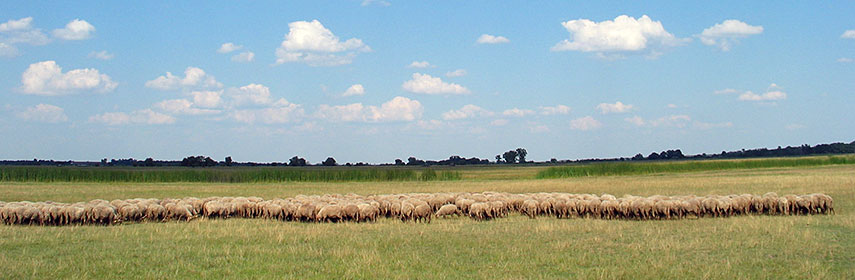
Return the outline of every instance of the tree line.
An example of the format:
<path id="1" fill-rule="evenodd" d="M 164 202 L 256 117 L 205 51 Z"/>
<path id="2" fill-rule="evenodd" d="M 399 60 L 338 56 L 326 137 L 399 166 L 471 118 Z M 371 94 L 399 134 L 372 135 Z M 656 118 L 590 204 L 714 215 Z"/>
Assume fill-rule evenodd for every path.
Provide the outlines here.
<path id="1" fill-rule="evenodd" d="M 325 160 L 314 164 L 299 156 L 294 156 L 286 161 L 261 163 L 257 162 L 235 162 L 230 155 L 219 161 L 203 155 L 185 157 L 181 161 L 171 160 L 157 160 L 150 158 L 139 160 L 131 158 L 123 159 L 103 159 L 99 162 L 86 161 L 24 160 L 0 160 L 0 165 L 11 165 L 34 166 L 42 165 L 51 166 L 106 166 L 151 167 L 176 166 L 191 167 L 238 166 L 370 166 L 375 165 L 386 166 L 390 165 L 403 166 L 450 166 L 473 165 L 506 164 L 552 164 L 612 161 L 644 161 L 667 160 L 704 159 L 728 159 L 770 157 L 783 157 L 855 153 L 855 141 L 848 143 L 838 143 L 781 147 L 774 149 L 763 148 L 732 151 L 724 151 L 714 154 L 684 155 L 680 149 L 652 152 L 646 156 L 640 152 L 632 157 L 579 159 L 575 160 L 558 160 L 554 158 L 545 162 L 536 162 L 527 160 L 528 152 L 523 148 L 512 149 L 495 156 L 493 161 L 476 157 L 468 158 L 455 155 L 443 160 L 424 160 L 411 156 L 405 161 L 401 159 L 395 159 L 393 163 L 373 164 L 362 162 L 340 164 L 333 157 L 329 157 Z"/>

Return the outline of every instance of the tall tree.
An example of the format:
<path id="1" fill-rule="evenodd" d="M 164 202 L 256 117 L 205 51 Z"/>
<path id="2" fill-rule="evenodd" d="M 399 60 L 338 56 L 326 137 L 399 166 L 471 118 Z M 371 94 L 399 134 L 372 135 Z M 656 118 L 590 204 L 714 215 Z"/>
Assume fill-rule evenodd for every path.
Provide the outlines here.
<path id="1" fill-rule="evenodd" d="M 519 159 L 519 163 L 525 163 L 526 161 L 526 157 L 527 153 L 526 149 L 522 148 L 518 148 L 514 151 L 516 151 Z"/>
<path id="2" fill-rule="evenodd" d="M 324 161 L 323 160 L 322 165 L 327 166 L 337 166 L 336 161 L 333 157 L 329 157 Z"/>

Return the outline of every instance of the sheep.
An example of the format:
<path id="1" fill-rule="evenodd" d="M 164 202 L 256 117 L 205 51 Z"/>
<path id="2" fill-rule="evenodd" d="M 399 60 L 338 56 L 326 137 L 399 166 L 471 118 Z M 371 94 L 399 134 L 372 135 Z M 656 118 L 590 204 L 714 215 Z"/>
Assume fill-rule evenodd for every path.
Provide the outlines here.
<path id="1" fill-rule="evenodd" d="M 417 206 L 416 206 L 413 212 L 414 221 L 419 221 L 429 223 L 431 222 L 431 218 L 433 214 L 432 208 L 429 205 L 425 204 L 421 204 Z"/>
<path id="2" fill-rule="evenodd" d="M 406 202 L 401 202 L 401 204 L 400 217 L 403 222 L 405 222 L 414 218 L 414 214 L 415 206 L 411 203 L 404 201 Z"/>
<path id="3" fill-rule="evenodd" d="M 339 222 L 342 218 L 342 208 L 338 205 L 327 205 L 322 207 L 321 207 L 316 217 L 316 221 L 321 222 Z"/>
<path id="4" fill-rule="evenodd" d="M 441 217 L 445 218 L 453 215 L 460 216 L 460 211 L 459 211 L 457 206 L 453 204 L 447 204 L 442 206 L 441 206 L 437 212 L 435 214 L 436 217 Z"/>
<path id="5" fill-rule="evenodd" d="M 487 203 L 481 202 L 476 202 L 471 205 L 469 209 L 469 216 L 474 219 L 479 220 L 487 220 L 491 218 L 489 215 L 489 206 Z"/>
<path id="6" fill-rule="evenodd" d="M 538 213 L 538 209 L 539 203 L 535 200 L 531 199 L 523 201 L 523 205 L 521 211 L 522 213 L 530 218 L 534 219 Z"/>
<path id="7" fill-rule="evenodd" d="M 357 205 L 359 212 L 359 222 L 364 222 L 368 221 L 375 222 L 380 213 L 379 208 L 373 205 L 369 204 L 363 204 L 365 203 Z"/>

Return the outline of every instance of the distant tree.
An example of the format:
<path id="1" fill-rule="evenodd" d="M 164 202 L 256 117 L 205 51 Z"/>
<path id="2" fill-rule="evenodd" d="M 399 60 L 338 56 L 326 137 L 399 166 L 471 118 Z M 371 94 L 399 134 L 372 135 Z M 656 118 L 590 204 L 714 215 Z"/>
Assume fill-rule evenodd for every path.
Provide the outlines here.
<path id="1" fill-rule="evenodd" d="M 558 160 L 555 158 L 551 158 L 550 161 L 550 163 L 554 164 L 558 163 Z"/>
<path id="2" fill-rule="evenodd" d="M 416 157 L 409 157 L 408 160 L 407 165 L 415 165 L 413 166 L 421 165 L 425 165 L 425 161 L 417 159 Z"/>
<path id="3" fill-rule="evenodd" d="M 405 163 L 400 159 L 395 159 L 395 165 L 405 165 Z"/>
<path id="4" fill-rule="evenodd" d="M 322 165 L 327 166 L 337 166 L 336 161 L 333 157 L 329 157 L 324 161 L 323 160 Z"/>
<path id="5" fill-rule="evenodd" d="M 644 158 L 644 156 L 640 153 L 636 154 L 633 158 L 632 156 L 632 160 L 643 160 Z"/>
<path id="6" fill-rule="evenodd" d="M 506 152 L 502 155 L 505 161 L 505 163 L 510 164 L 516 163 L 517 158 L 518 154 L 517 151 L 513 150 L 511 150 Z"/>
<path id="7" fill-rule="evenodd" d="M 647 158 L 647 159 L 652 160 L 656 160 L 660 159 L 660 155 L 658 153 L 654 152 L 652 152 Z"/>
<path id="8" fill-rule="evenodd" d="M 516 151 L 519 159 L 519 163 L 525 163 L 526 161 L 526 157 L 527 153 L 526 149 L 522 148 L 518 148 L 514 151 Z"/>
<path id="9" fill-rule="evenodd" d="M 497 154 L 495 157 L 496 161 L 496 163 L 502 163 L 502 156 Z"/>
<path id="10" fill-rule="evenodd" d="M 231 156 L 227 156 L 226 158 L 225 156 L 225 165 L 227 166 L 231 166 L 233 162 L 232 158 Z"/>
<path id="11" fill-rule="evenodd" d="M 299 156 L 295 156 L 290 159 L 288 165 L 291 166 L 305 166 L 307 165 L 307 161 L 303 158 L 297 157 Z"/>
<path id="12" fill-rule="evenodd" d="M 151 167 L 151 166 L 155 166 L 155 162 L 154 162 L 153 158 L 149 157 L 150 158 L 145 159 L 144 164 L 144 166 Z"/>

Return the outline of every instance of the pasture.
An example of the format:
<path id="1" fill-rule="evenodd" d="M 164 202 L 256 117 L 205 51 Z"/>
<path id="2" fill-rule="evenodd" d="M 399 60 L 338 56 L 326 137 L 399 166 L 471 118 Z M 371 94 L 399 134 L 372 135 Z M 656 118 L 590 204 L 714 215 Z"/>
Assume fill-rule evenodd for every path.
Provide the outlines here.
<path id="1" fill-rule="evenodd" d="M 214 278 L 569 278 L 746 278 L 855 279 L 855 165 L 841 165 L 758 168 L 615 176 L 593 176 L 556 179 L 534 179 L 544 167 L 511 167 L 461 168 L 461 180 L 413 180 L 334 182 L 240 183 L 0 182 L 0 200 L 73 202 L 100 199 L 230 196 L 291 197 L 300 194 L 354 193 L 363 195 L 384 193 L 490 191 L 518 193 L 533 192 L 558 192 L 648 196 L 657 195 L 762 194 L 768 192 L 803 194 L 822 192 L 834 197 L 837 215 L 787 216 L 745 216 L 722 218 L 640 221 L 624 220 L 529 218 L 516 214 L 482 223 L 466 218 L 435 219 L 429 224 L 405 223 L 392 219 L 380 219 L 375 223 L 304 223 L 257 219 L 197 219 L 189 222 L 135 223 L 116 226 L 0 226 L 0 278 Z"/>

